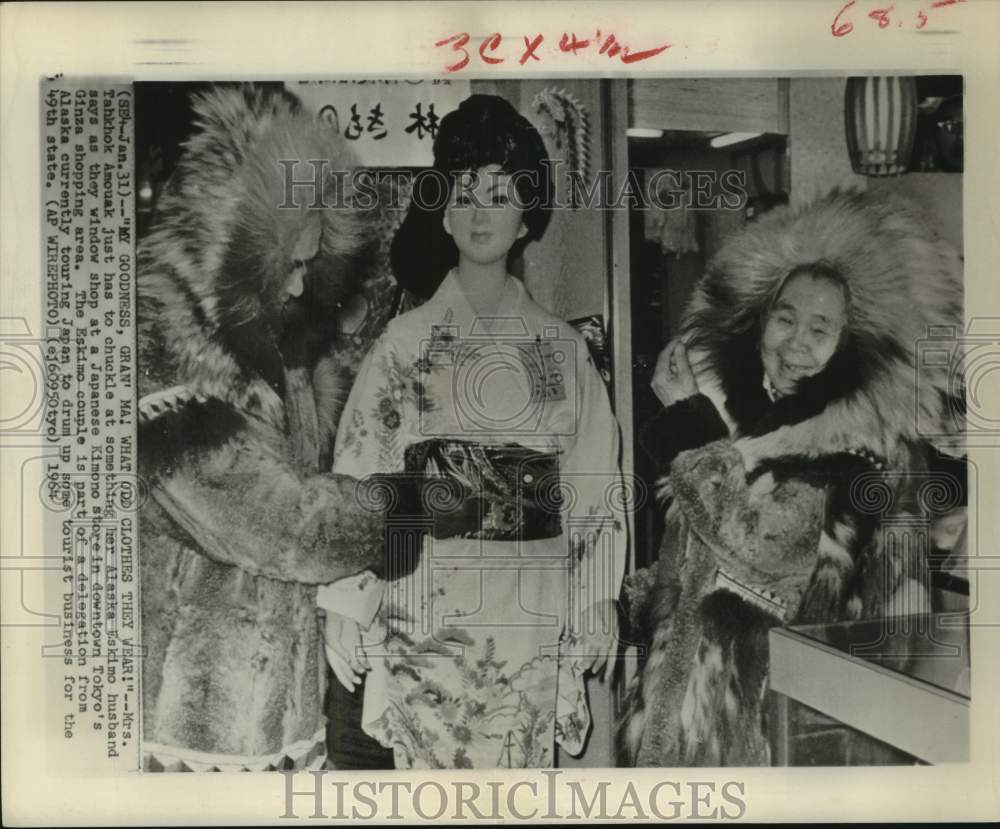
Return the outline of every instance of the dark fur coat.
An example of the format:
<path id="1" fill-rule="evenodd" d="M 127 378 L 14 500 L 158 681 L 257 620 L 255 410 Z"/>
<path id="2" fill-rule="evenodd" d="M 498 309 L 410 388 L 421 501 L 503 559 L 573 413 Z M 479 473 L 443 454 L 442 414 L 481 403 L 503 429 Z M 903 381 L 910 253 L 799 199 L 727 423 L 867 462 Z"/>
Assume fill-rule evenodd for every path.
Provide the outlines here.
<path id="1" fill-rule="evenodd" d="M 702 393 L 669 406 L 645 427 L 641 440 L 665 474 L 660 490 L 669 500 L 665 536 L 657 564 L 632 576 L 626 588 L 633 637 L 647 653 L 630 687 L 619 739 L 623 763 L 648 766 L 761 765 L 769 761 L 762 706 L 767 688 L 767 631 L 772 625 L 883 616 L 926 609 L 926 539 L 907 546 L 887 542 L 882 523 L 886 516 L 917 516 L 928 507 L 926 487 L 951 476 L 929 441 L 955 434 L 961 426 L 961 378 L 949 374 L 949 366 L 918 361 L 918 345 L 933 326 L 949 326 L 956 335 L 963 324 L 961 261 L 909 203 L 875 195 L 835 192 L 804 210 L 777 209 L 729 240 L 701 280 L 685 316 L 684 332 Z M 824 261 L 843 275 L 850 296 L 846 339 L 821 373 L 802 382 L 794 395 L 772 401 L 762 386 L 763 370 L 757 349 L 763 310 L 793 267 Z"/>
<path id="2" fill-rule="evenodd" d="M 367 244 L 365 218 L 353 209 L 309 209 L 310 193 L 299 194 L 304 205 L 288 208 L 279 159 L 328 160 L 327 173 L 351 168 L 343 141 L 301 110 L 294 96 L 247 86 L 214 89 L 195 100 L 196 129 L 159 203 L 155 228 L 139 249 L 140 465 L 149 496 L 141 511 L 144 742 L 151 752 L 192 751 L 249 759 L 275 755 L 293 744 L 311 740 L 321 727 L 321 658 L 314 586 L 369 569 L 382 572 L 384 516 L 359 501 L 356 480 L 327 473 L 334 431 L 349 384 L 329 347 L 340 308 L 356 288 L 354 275 Z M 297 180 L 313 178 L 311 164 L 295 168 Z"/>

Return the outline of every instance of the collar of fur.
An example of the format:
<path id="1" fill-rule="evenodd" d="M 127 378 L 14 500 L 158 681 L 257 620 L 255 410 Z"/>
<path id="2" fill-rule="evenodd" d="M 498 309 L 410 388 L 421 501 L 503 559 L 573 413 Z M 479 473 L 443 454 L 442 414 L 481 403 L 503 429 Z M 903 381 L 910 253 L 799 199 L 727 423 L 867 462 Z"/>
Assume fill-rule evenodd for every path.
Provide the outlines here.
<path id="1" fill-rule="evenodd" d="M 280 343 L 285 285 L 294 266 L 304 267 L 312 289 L 322 300 L 310 321 L 324 338 L 334 323 L 329 315 L 354 290 L 355 256 L 367 245 L 366 223 L 355 209 L 312 208 L 314 191 L 305 187 L 293 191 L 290 207 L 285 175 L 312 182 L 322 169 L 321 181 L 330 188 L 321 195 L 328 205 L 336 196 L 349 203 L 343 173 L 355 167 L 343 139 L 302 109 L 297 99 L 286 92 L 251 85 L 215 88 L 194 98 L 195 128 L 175 171 L 158 202 L 155 228 L 139 247 L 138 290 L 140 353 L 147 389 L 182 384 L 198 395 L 222 400 L 282 428 L 287 393 L 315 366 L 316 354 L 308 369 L 291 365 Z M 295 160 L 293 167 L 282 167 L 281 160 Z"/>
<path id="2" fill-rule="evenodd" d="M 815 457 L 861 447 L 887 459 L 899 459 L 907 444 L 923 440 L 942 443 L 953 441 L 962 423 L 955 409 L 964 389 L 951 361 L 923 360 L 922 346 L 938 332 L 945 332 L 944 348 L 952 347 L 963 328 L 962 264 L 958 253 L 940 238 L 914 205 L 896 197 L 871 193 L 834 191 L 826 197 L 802 209 L 777 208 L 732 237 L 711 263 L 697 286 L 684 318 L 683 331 L 701 387 L 728 416 L 748 466 L 768 458 L 793 455 Z M 761 418 L 752 401 L 761 397 L 762 368 L 757 348 L 760 320 L 765 307 L 792 268 L 823 260 L 838 270 L 847 283 L 851 297 L 845 343 L 821 374 L 804 381 L 795 395 L 778 400 Z"/>

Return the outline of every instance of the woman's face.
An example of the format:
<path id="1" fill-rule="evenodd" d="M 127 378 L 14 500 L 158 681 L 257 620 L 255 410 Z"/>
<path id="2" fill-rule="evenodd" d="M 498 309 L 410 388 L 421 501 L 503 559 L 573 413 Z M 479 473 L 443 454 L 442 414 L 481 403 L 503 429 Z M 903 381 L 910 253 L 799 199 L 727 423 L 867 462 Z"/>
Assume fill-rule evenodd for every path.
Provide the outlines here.
<path id="1" fill-rule="evenodd" d="M 764 369 L 774 389 L 781 395 L 792 394 L 801 379 L 817 374 L 825 367 L 837 349 L 846 320 L 846 305 L 843 289 L 828 278 L 802 273 L 790 278 L 783 288 L 765 323 L 760 349 Z"/>
<path id="2" fill-rule="evenodd" d="M 461 257 L 478 265 L 488 265 L 504 261 L 515 241 L 525 235 L 527 231 L 511 176 L 501 172 L 500 165 L 493 164 L 458 177 L 444 219 L 444 228 L 453 238 Z"/>

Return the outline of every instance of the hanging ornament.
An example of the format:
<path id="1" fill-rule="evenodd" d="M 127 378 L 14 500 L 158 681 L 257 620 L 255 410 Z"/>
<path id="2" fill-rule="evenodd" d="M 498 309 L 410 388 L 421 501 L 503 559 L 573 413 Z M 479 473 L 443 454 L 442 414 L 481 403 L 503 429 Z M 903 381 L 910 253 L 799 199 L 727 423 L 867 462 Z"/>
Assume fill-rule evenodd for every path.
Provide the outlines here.
<path id="1" fill-rule="evenodd" d="M 913 151 L 917 122 L 917 87 L 915 77 L 888 76 L 884 77 L 852 77 L 848 79 L 845 94 L 845 128 L 852 167 L 856 173 L 871 176 L 886 176 L 903 174 L 909 168 Z"/>
<path id="2" fill-rule="evenodd" d="M 588 114 L 583 104 L 574 96 L 563 88 L 546 87 L 535 95 L 531 103 L 532 110 L 548 122 L 539 125 L 539 132 L 550 144 L 551 148 L 562 155 L 567 163 L 567 172 L 577 173 L 583 181 L 589 181 L 590 145 L 590 128 Z M 579 207 L 576 189 L 570 187 L 570 207 Z"/>

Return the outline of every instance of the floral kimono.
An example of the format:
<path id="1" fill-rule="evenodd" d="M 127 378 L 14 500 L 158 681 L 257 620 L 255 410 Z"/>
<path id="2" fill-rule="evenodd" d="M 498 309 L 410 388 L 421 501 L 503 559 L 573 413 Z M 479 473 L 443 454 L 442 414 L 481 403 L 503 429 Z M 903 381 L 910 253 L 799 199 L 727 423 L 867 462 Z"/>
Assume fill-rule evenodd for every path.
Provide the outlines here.
<path id="1" fill-rule="evenodd" d="M 578 638 L 582 621 L 594 603 L 617 598 L 625 564 L 626 542 L 618 466 L 619 434 L 603 384 L 580 334 L 536 305 L 517 278 L 508 277 L 498 315 L 478 319 L 452 271 L 428 303 L 393 320 L 363 362 L 343 415 L 335 452 L 334 471 L 360 477 L 383 472 L 410 472 L 459 483 L 465 497 L 460 510 L 438 514 L 435 526 L 423 534 L 421 560 L 412 575 L 385 583 L 366 573 L 319 589 L 320 606 L 359 621 L 371 670 L 366 679 L 363 728 L 394 753 L 396 768 L 551 767 L 556 740 L 572 755 L 581 752 L 590 726 Z"/>

